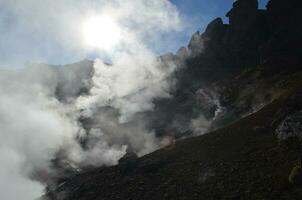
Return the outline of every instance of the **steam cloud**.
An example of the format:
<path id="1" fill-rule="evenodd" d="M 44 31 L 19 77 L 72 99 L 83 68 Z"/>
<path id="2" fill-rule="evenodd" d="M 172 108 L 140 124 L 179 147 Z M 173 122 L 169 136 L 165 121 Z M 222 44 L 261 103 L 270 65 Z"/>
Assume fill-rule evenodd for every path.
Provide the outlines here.
<path id="1" fill-rule="evenodd" d="M 113 49 L 94 49 L 101 58 L 110 58 L 112 64 L 106 64 L 98 58 L 94 62 L 84 61 L 75 65 L 63 68 L 39 64 L 33 64 L 21 69 L 2 70 L 0 74 L 0 123 L 1 131 L 0 154 L 0 189 L 1 199 L 30 200 L 38 198 L 43 192 L 44 187 L 34 180 L 50 181 L 46 178 L 57 173 L 51 166 L 51 160 L 56 158 L 59 154 L 68 164 L 74 168 L 115 164 L 124 153 L 128 145 L 141 156 L 157 148 L 159 143 L 151 130 L 146 129 L 144 117 L 139 114 L 153 108 L 152 100 L 157 97 L 169 97 L 169 92 L 171 85 L 170 77 L 176 67 L 172 62 L 165 62 L 156 56 L 151 49 L 156 49 L 163 34 L 167 32 L 181 30 L 182 24 L 177 8 L 166 0 L 119 0 L 77 1 L 67 0 L 63 1 L 13 0 L 15 1 L 0 1 L 0 7 L 16 21 L 18 27 L 9 27 L 8 20 L 0 28 L 0 32 L 7 48 L 19 46 L 14 56 L 4 55 L 1 65 L 15 65 L 24 58 L 46 61 L 53 58 L 65 60 L 74 58 L 60 55 L 67 52 L 76 55 L 86 55 L 91 50 L 83 44 L 79 28 L 79 22 L 92 15 L 104 13 L 113 17 L 123 29 L 123 39 Z M 37 43 L 46 37 L 50 44 L 31 49 L 21 37 L 25 37 Z M 85 145 L 78 143 L 83 140 Z M 80 119 L 88 121 L 83 123 Z M 42 56 L 41 51 L 46 52 Z"/>

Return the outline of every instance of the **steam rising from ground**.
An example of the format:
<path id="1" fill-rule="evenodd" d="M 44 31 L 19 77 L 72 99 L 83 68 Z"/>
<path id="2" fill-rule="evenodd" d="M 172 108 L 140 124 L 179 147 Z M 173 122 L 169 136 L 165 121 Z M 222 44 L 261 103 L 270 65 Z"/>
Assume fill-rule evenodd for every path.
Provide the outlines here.
<path id="1" fill-rule="evenodd" d="M 93 80 L 93 85 L 90 96 L 84 96 L 77 101 L 79 108 L 85 109 L 86 115 L 91 116 L 92 112 L 99 106 L 110 106 L 120 110 L 120 122 L 126 122 L 136 113 L 153 109 L 152 100 L 156 97 L 168 97 L 169 95 L 170 84 L 168 78 L 174 70 L 176 66 L 174 65 L 169 66 L 162 63 L 151 54 L 147 55 L 138 54 L 134 57 L 126 55 L 115 63 L 114 66 L 104 64 L 102 60 L 96 60 L 94 65 L 95 73 Z"/>
<path id="2" fill-rule="evenodd" d="M 0 154 L 0 189 L 1 199 L 30 200 L 37 198 L 43 193 L 43 186 L 28 178 L 38 179 L 48 182 L 47 177 L 56 173 L 50 166 L 51 161 L 59 153 L 69 165 L 75 168 L 90 165 L 94 166 L 115 164 L 129 146 L 142 156 L 158 147 L 158 142 L 151 130 L 147 130 L 144 123 L 144 119 L 138 113 L 153 109 L 152 100 L 157 97 L 169 97 L 169 91 L 171 84 L 169 77 L 177 66 L 169 64 L 156 57 L 150 47 L 159 41 L 164 32 L 181 30 L 181 21 L 176 8 L 168 0 L 123 0 L 73 1 L 69 0 L 61 1 L 16 0 L 1 2 L 0 6 L 7 9 L 10 14 L 18 19 L 19 24 L 18 29 L 25 34 L 40 32 L 50 43 L 54 43 L 71 52 L 78 54 L 92 50 L 83 43 L 82 32 L 79 28 L 82 21 L 91 17 L 105 14 L 115 20 L 123 31 L 122 39 L 110 49 L 99 46 L 93 50 L 103 57 L 110 58 L 112 65 L 104 64 L 99 58 L 93 63 L 85 62 L 79 63 L 74 70 L 38 65 L 29 66 L 23 69 L 1 71 L 0 78 L 0 125 L 1 129 Z M 44 47 L 35 51 L 29 58 L 40 58 L 39 50 L 47 51 L 52 56 L 57 56 L 56 49 Z M 0 37 L 8 38 L 7 46 L 13 46 L 9 42 L 17 43 L 22 34 L 4 35 Z M 14 55 L 17 60 L 26 55 L 22 49 Z M 4 60 L 5 64 L 16 64 L 9 60 Z M 87 127 L 79 119 L 87 120 Z M 26 48 L 26 44 L 22 44 L 22 48 Z M 89 90 L 83 93 L 83 89 Z"/>

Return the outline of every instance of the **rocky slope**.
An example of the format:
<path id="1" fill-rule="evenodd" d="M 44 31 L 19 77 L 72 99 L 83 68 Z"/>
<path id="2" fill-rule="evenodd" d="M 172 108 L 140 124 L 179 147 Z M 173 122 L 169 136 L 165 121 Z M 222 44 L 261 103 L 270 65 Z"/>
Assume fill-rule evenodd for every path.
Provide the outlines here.
<path id="1" fill-rule="evenodd" d="M 293 73 L 301 69 L 301 63 L 302 53 L 301 49 L 302 39 L 302 28 L 299 22 L 302 18 L 300 10 L 302 6 L 300 1 L 293 1 L 286 3 L 284 1 L 274 0 L 270 1 L 267 6 L 267 10 L 259 10 L 257 0 L 240 0 L 235 2 L 232 9 L 226 14 L 230 21 L 230 24 L 223 24 L 222 19 L 218 18 L 214 20 L 209 24 L 204 33 L 195 32 L 187 48 L 181 48 L 175 58 L 188 55 L 185 60 L 185 67 L 180 68 L 175 74 L 177 81 L 177 87 L 174 92 L 174 98 L 166 100 L 159 100 L 156 105 L 155 117 L 158 122 L 154 124 L 163 130 L 173 130 L 181 135 L 186 134 L 185 132 L 190 129 L 190 124 L 192 120 L 202 115 L 209 121 L 218 120 L 214 113 L 218 111 L 217 107 L 225 107 L 224 110 L 227 115 L 236 114 L 232 119 L 228 116 L 222 117 L 218 124 L 225 125 L 225 117 L 230 119 L 226 121 L 231 121 L 238 120 L 240 117 L 257 110 L 256 108 L 272 100 L 271 96 L 273 92 L 274 83 L 282 73 Z M 207 109 L 202 108 L 198 105 L 205 104 L 200 98 L 200 90 L 204 91 L 202 95 L 201 99 L 210 98 L 213 105 L 207 105 Z M 211 91 L 211 95 L 206 91 Z M 177 128 L 173 124 L 178 124 Z M 256 90 L 256 96 L 254 96 Z"/>
<path id="2" fill-rule="evenodd" d="M 162 149 L 141 158 L 131 158 L 117 166 L 96 169 L 77 174 L 70 178 L 61 181 L 55 191 L 48 191 L 50 199 L 83 200 L 103 199 L 101 200 L 136 199 L 156 200 L 161 199 L 302 199 L 302 187 L 297 183 L 293 184 L 287 181 L 292 169 L 301 159 L 302 150 L 299 140 L 295 137 L 290 137 L 286 140 L 279 140 L 284 133 L 280 132 L 280 127 L 289 116 L 302 108 L 301 100 L 301 83 L 302 73 L 289 76 L 283 81 L 287 84 L 283 86 L 284 92 L 275 100 L 256 113 L 214 132 L 201 136 L 178 141 L 175 145 L 168 148 Z"/>
<path id="3" fill-rule="evenodd" d="M 181 48 L 176 55 L 165 55 L 183 66 L 174 74 L 178 84 L 173 93 L 173 99 L 155 99 L 155 110 L 143 114 L 148 116 L 150 129 L 155 129 L 158 136 L 166 135 L 181 138 L 194 134 L 206 134 L 201 136 L 187 139 L 181 139 L 166 148 L 140 158 L 130 156 L 118 165 L 113 167 L 85 170 L 57 180 L 56 185 L 48 189 L 46 196 L 52 200 L 85 200 L 100 199 L 104 200 L 125 199 L 226 199 L 302 199 L 302 190 L 297 180 L 302 173 L 298 173 L 288 180 L 292 170 L 301 159 L 301 147 L 300 143 L 301 133 L 300 112 L 302 108 L 302 76 L 301 72 L 302 62 L 302 36 L 301 15 L 302 3 L 298 0 L 287 2 L 280 0 L 270 0 L 266 10 L 259 10 L 257 0 L 237 0 L 228 14 L 230 24 L 224 24 L 219 18 L 212 21 L 203 34 L 198 32 L 194 34 L 187 48 Z"/>

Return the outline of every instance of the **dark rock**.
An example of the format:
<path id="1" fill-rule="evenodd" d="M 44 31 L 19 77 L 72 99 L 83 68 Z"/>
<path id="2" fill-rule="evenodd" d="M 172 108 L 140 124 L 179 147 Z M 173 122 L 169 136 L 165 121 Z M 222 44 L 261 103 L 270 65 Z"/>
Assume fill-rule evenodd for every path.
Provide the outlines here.
<path id="1" fill-rule="evenodd" d="M 170 162 L 166 160 L 148 160 L 143 162 L 142 162 L 140 167 L 139 170 L 140 172 L 145 173 L 156 173 L 163 168 Z"/>
<path id="2" fill-rule="evenodd" d="M 229 21 L 232 28 L 239 30 L 244 30 L 249 29 L 251 25 L 256 19 L 258 15 L 258 1 L 256 0 L 238 0 L 234 2 L 233 7 L 227 14 L 226 16 L 229 17 Z"/>
<path id="3" fill-rule="evenodd" d="M 118 163 L 121 167 L 121 171 L 123 174 L 127 174 L 133 170 L 134 170 L 137 165 L 138 161 L 138 157 L 136 153 L 130 149 L 128 148 L 125 155 L 118 161 Z"/>
<path id="4" fill-rule="evenodd" d="M 227 28 L 227 25 L 223 24 L 223 22 L 221 18 L 216 18 L 216 19 L 209 23 L 209 24 L 206 29 L 204 34 L 203 35 L 204 38 L 207 39 L 218 40 L 218 41 L 223 39 L 225 33 Z"/>
<path id="5" fill-rule="evenodd" d="M 291 184 L 298 185 L 302 185 L 302 170 L 301 163 L 300 163 L 296 165 L 295 165 L 291 171 L 290 176 L 289 174 L 288 180 Z"/>
<path id="6" fill-rule="evenodd" d="M 271 35 L 268 42 L 263 46 L 263 55 L 264 59 L 271 59 L 283 57 L 289 57 L 295 60 L 299 60 L 301 62 L 302 51 L 301 50 L 302 40 L 301 36 L 302 32 L 302 24 L 299 22 L 302 18 L 302 11 L 301 13 L 302 6 L 302 2 L 298 0 L 293 0 L 289 2 L 284 1 L 280 0 L 270 0 L 267 6 L 267 17 Z M 287 68 L 291 68 L 290 64 Z"/>
<path id="7" fill-rule="evenodd" d="M 301 111 L 291 115 L 290 115 L 283 121 L 281 123 L 276 130 L 277 137 L 281 140 L 283 140 L 287 139 L 291 137 L 297 137 L 301 139 L 302 139 L 302 111 Z"/>
<path id="8" fill-rule="evenodd" d="M 216 175 L 216 174 L 213 170 L 209 169 L 210 170 L 205 171 L 199 176 L 198 181 L 199 184 L 203 184 L 209 181 L 215 177 Z"/>
<path id="9" fill-rule="evenodd" d="M 136 153 L 128 148 L 125 155 L 117 162 L 120 164 L 124 164 L 132 161 L 137 159 L 138 157 Z"/>

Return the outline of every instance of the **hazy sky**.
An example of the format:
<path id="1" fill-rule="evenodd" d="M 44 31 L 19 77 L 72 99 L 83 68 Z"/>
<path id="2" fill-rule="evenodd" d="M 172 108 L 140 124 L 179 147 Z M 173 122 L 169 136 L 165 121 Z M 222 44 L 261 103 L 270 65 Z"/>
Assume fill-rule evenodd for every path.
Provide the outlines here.
<path id="1" fill-rule="evenodd" d="M 96 52 L 81 48 L 80 46 L 76 46 L 72 40 L 79 41 L 80 39 L 73 36 L 81 30 L 69 30 L 67 26 L 71 24 L 62 23 L 60 28 L 60 23 L 56 23 L 61 15 L 65 18 L 61 20 L 70 20 L 79 21 L 79 19 L 73 19 L 72 14 L 79 12 L 78 8 L 69 7 L 63 8 L 74 12 L 60 13 L 60 5 L 65 6 L 69 4 L 58 4 L 51 14 L 51 9 L 48 9 L 44 17 L 44 12 L 41 3 L 36 4 L 34 0 L 16 0 L 12 1 L 0 0 L 0 67 L 3 66 L 17 65 L 25 61 L 44 62 L 55 64 L 61 64 L 75 62 L 87 58 L 92 59 L 98 56 Z M 151 47 L 155 52 L 159 54 L 171 51 L 174 52 L 181 46 L 186 46 L 193 32 L 197 30 L 203 30 L 210 21 L 216 17 L 222 17 L 227 24 L 226 13 L 231 7 L 234 0 L 170 0 L 176 6 L 183 21 L 183 29 L 161 34 L 162 40 L 162 45 L 153 45 L 150 41 Z M 260 7 L 264 8 L 268 0 L 260 0 Z M 69 2 L 72 6 L 72 0 L 61 1 L 62 2 Z M 68 38 L 67 33 L 73 34 Z M 66 29 L 65 34 L 63 29 L 65 25 Z M 25 3 L 29 6 L 24 6 Z"/>

